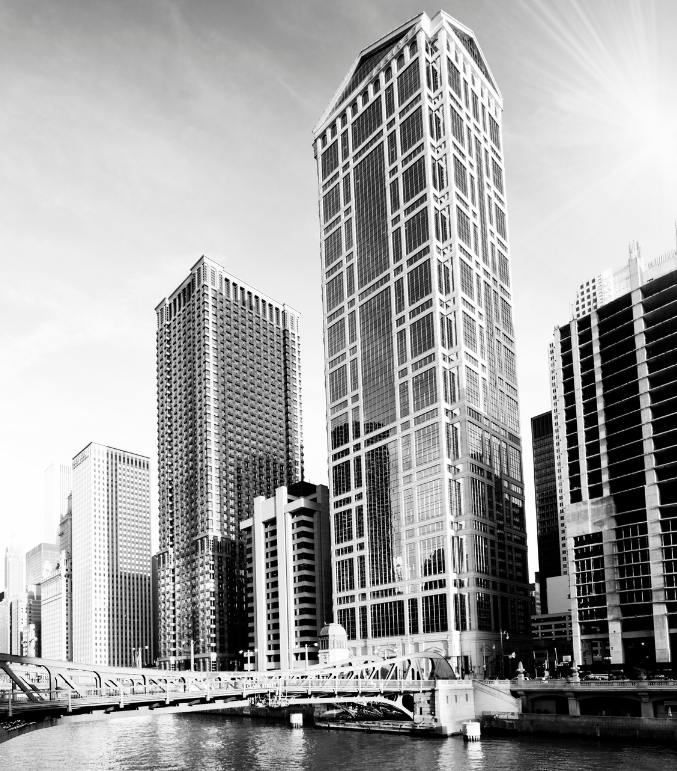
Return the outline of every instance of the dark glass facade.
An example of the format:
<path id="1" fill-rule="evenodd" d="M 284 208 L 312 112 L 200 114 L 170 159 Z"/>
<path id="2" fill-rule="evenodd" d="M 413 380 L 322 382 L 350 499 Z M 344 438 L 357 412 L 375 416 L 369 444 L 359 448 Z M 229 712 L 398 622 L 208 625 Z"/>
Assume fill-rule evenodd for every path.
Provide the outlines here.
<path id="1" fill-rule="evenodd" d="M 490 134 L 489 116 L 500 126 L 501 98 L 456 33 L 449 17 L 442 12 L 432 20 L 424 14 L 362 54 L 337 99 L 328 109 L 315 131 L 321 223 L 330 477 L 333 518 L 334 604 L 354 635 L 354 651 L 364 654 L 422 644 L 445 652 L 460 670 L 482 667 L 481 645 L 495 643 L 500 629 L 508 631 L 520 656 L 529 655 L 529 607 L 523 489 L 507 231 L 495 211 L 505 209 L 500 131 Z M 452 68 L 462 89 L 475 97 L 466 104 L 456 96 Z M 340 137 L 342 162 L 334 164 L 332 145 Z M 355 511 L 355 527 L 349 530 L 341 511 Z M 340 208 L 329 207 L 335 188 L 341 190 Z M 457 162 L 464 170 L 464 178 L 447 173 Z"/>

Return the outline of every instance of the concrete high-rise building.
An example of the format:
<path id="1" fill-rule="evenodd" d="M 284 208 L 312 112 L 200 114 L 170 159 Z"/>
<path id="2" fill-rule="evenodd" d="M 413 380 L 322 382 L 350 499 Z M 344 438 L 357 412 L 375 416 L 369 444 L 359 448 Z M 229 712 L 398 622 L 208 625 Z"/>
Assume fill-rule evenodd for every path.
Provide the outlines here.
<path id="1" fill-rule="evenodd" d="M 60 524 L 61 519 L 66 513 L 68 505 L 68 500 L 72 487 L 72 470 L 70 462 L 58 461 L 53 463 L 45 470 L 44 481 L 44 512 L 43 531 L 41 539 L 48 543 L 54 543 Z"/>
<path id="2" fill-rule="evenodd" d="M 73 661 L 116 666 L 135 666 L 140 648 L 144 660 L 151 645 L 151 619 L 150 482 L 149 461 L 147 457 L 92 442 L 73 458 L 72 527 L 73 603 Z"/>
<path id="3" fill-rule="evenodd" d="M 677 653 L 677 472 L 675 465 L 677 435 L 675 430 L 677 367 L 674 351 L 677 337 L 677 250 L 645 264 L 636 244 L 632 244 L 627 269 L 629 291 L 555 330 L 553 349 L 555 440 L 562 446 L 558 472 L 562 480 L 573 618 L 574 657 L 578 663 L 600 667 L 626 665 L 649 669 L 673 664 Z"/>
<path id="4" fill-rule="evenodd" d="M 25 554 L 21 545 L 13 533 L 10 540 L 10 545 L 6 547 L 4 558 L 4 584 L 5 598 L 9 600 L 26 591 Z"/>
<path id="5" fill-rule="evenodd" d="M 229 274 L 221 265 L 202 256 L 178 288 L 157 306 L 159 529 L 158 577 L 159 607 L 159 662 L 164 668 L 188 663 L 192 641 L 196 667 L 226 669 L 237 667 L 247 640 L 244 575 L 245 557 L 239 522 L 253 515 L 256 496 L 272 497 L 277 488 L 303 479 L 299 316 L 295 310 L 270 298 Z"/>
<path id="6" fill-rule="evenodd" d="M 246 538 L 248 613 L 248 650 L 257 651 L 251 660 L 257 670 L 304 668 L 307 662 L 317 664 L 320 630 L 332 616 L 331 530 L 327 486 L 298 482 L 287 487 L 279 487 L 272 498 L 257 497 L 254 502 L 254 514 L 239 525 Z"/>
<path id="7" fill-rule="evenodd" d="M 557 469 L 555 461 L 555 450 L 552 411 L 531 418 L 531 425 L 537 529 L 537 539 L 539 563 L 539 573 L 541 612 L 548 613 L 547 578 L 562 575 L 564 571 L 566 543 L 564 517 L 559 515 L 557 495 Z"/>
<path id="8" fill-rule="evenodd" d="M 441 650 L 460 669 L 481 672 L 483 646 L 497 644 L 501 630 L 510 632 L 510 645 L 520 653 L 530 645 L 527 554 L 502 132 L 503 99 L 473 32 L 442 11 L 432 19 L 422 13 L 361 52 L 314 130 L 320 204 L 331 495 L 334 530 L 335 608 L 341 608 L 354 637 L 349 643 L 355 651 L 381 654 L 423 648 Z M 345 522 L 351 522 L 351 544 L 337 544 Z"/>
<path id="9" fill-rule="evenodd" d="M 40 642 L 41 618 L 40 585 L 27 585 L 26 590 L 14 596 L 10 601 L 9 619 L 10 639 L 10 653 L 14 655 L 36 657 L 41 657 Z"/>
<path id="10" fill-rule="evenodd" d="M 47 659 L 64 660 L 72 660 L 72 522 L 71 495 L 69 495 L 67 512 L 61 519 L 59 531 L 60 546 L 59 562 L 53 571 L 41 582 L 41 642 L 42 656 Z"/>
<path id="11" fill-rule="evenodd" d="M 58 543 L 41 543 L 26 553 L 25 564 L 27 584 L 41 584 L 43 578 L 54 570 L 59 561 L 60 547 Z M 54 537 L 57 533 L 55 530 Z"/>

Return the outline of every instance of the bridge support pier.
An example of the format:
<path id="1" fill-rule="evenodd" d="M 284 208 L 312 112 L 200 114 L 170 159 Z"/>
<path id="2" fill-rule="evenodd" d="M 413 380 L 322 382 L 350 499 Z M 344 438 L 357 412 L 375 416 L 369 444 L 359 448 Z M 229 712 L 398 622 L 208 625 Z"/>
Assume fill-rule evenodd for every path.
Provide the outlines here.
<path id="1" fill-rule="evenodd" d="M 654 705 L 650 700 L 649 693 L 641 693 L 641 718 L 655 718 L 654 709 Z"/>
<path id="2" fill-rule="evenodd" d="M 580 704 L 577 699 L 575 694 L 570 691 L 565 693 L 568 701 L 568 705 L 569 715 L 576 716 L 580 716 Z"/>

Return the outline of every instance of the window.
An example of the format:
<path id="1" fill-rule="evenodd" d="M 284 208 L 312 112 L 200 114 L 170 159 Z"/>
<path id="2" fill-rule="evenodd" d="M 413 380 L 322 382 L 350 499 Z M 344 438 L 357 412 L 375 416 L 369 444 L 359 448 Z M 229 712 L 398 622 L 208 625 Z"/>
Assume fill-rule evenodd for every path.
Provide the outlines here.
<path id="1" fill-rule="evenodd" d="M 336 183 L 323 197 L 323 218 L 325 223 L 331 221 L 338 213 L 340 209 L 340 186 Z"/>
<path id="2" fill-rule="evenodd" d="M 507 257 L 499 250 L 498 255 L 498 265 L 499 279 L 506 287 L 510 287 L 509 270 L 509 265 Z"/>
<path id="3" fill-rule="evenodd" d="M 463 332 L 464 344 L 471 350 L 477 354 L 477 339 L 476 322 L 471 316 L 464 311 L 463 314 Z"/>
<path id="4" fill-rule="evenodd" d="M 428 213 L 427 208 L 423 208 L 412 217 L 405 222 L 405 231 L 406 253 L 409 254 L 424 243 L 429 239 L 429 232 Z"/>
<path id="5" fill-rule="evenodd" d="M 489 116 L 490 132 L 490 137 L 492 142 L 496 148 L 500 150 L 500 132 L 499 125 L 491 115 Z"/>
<path id="6" fill-rule="evenodd" d="M 461 209 L 457 207 L 457 217 L 458 235 L 459 239 L 465 243 L 468 247 L 472 246 L 470 223 L 469 217 Z"/>
<path id="7" fill-rule="evenodd" d="M 405 632 L 404 611 L 404 600 L 399 600 L 392 602 L 373 604 L 371 607 L 371 638 L 403 636 Z"/>
<path id="8" fill-rule="evenodd" d="M 353 539 L 353 529 L 352 510 L 348 509 L 334 513 L 334 525 L 335 543 L 339 544 Z"/>
<path id="9" fill-rule="evenodd" d="M 400 415 L 400 419 L 409 415 L 409 398 L 408 381 L 404 381 L 399 384 L 399 393 Z"/>
<path id="10" fill-rule="evenodd" d="M 454 155 L 454 175 L 455 183 L 458 188 L 464 195 L 468 196 L 467 175 L 467 171 L 463 163 Z"/>
<path id="11" fill-rule="evenodd" d="M 451 113 L 451 126 L 453 138 L 459 143 L 461 147 L 464 147 L 464 124 L 461 116 L 453 106 L 450 107 Z"/>
<path id="12" fill-rule="evenodd" d="M 330 311 L 343 302 L 345 297 L 344 290 L 343 273 L 341 273 L 327 283 L 327 310 Z"/>
<path id="13" fill-rule="evenodd" d="M 336 561 L 336 591 L 339 592 L 351 591 L 355 589 L 354 582 L 354 560 L 351 558 L 348 559 Z"/>
<path id="14" fill-rule="evenodd" d="M 400 205 L 399 186 L 399 182 L 396 178 L 394 181 L 390 183 L 390 201 L 391 213 L 395 212 L 399 209 Z"/>
<path id="15" fill-rule="evenodd" d="M 467 365 L 465 369 L 466 377 L 466 397 L 469 403 L 481 409 L 479 385 L 479 377 L 477 373 L 469 367 Z"/>
<path id="16" fill-rule="evenodd" d="M 430 349 L 434 347 L 434 338 L 433 315 L 434 314 L 430 313 L 414 322 L 410 328 L 410 339 L 411 357 L 415 358 Z"/>
<path id="17" fill-rule="evenodd" d="M 338 158 L 338 142 L 335 141 L 323 152 L 321 157 L 322 175 L 323 180 L 327 178 L 338 166 L 339 161 Z"/>
<path id="18" fill-rule="evenodd" d="M 431 265 L 429 258 L 418 265 L 407 274 L 408 298 L 409 306 L 413 306 L 432 292 Z"/>
<path id="19" fill-rule="evenodd" d="M 492 163 L 493 179 L 494 185 L 499 192 L 503 193 L 503 172 L 496 160 L 492 158 Z"/>
<path id="20" fill-rule="evenodd" d="M 342 319 L 327 329 L 327 339 L 328 357 L 331 358 L 335 356 L 345 345 L 345 319 Z"/>
<path id="21" fill-rule="evenodd" d="M 346 396 L 347 394 L 347 367 L 344 365 L 329 373 L 330 397 L 330 401 L 333 402 Z"/>
<path id="22" fill-rule="evenodd" d="M 429 406 L 437 401 L 436 368 L 431 368 L 414 376 L 412 380 L 413 402 L 413 411 L 416 412 Z"/>
<path id="23" fill-rule="evenodd" d="M 495 205 L 496 227 L 498 233 L 503 239 L 507 239 L 506 221 L 504 212 L 501 209 L 496 203 Z"/>
<path id="24" fill-rule="evenodd" d="M 401 152 L 405 153 L 423 138 L 423 118 L 422 107 L 417 107 L 410 116 L 403 121 L 400 126 L 400 142 Z"/>
<path id="25" fill-rule="evenodd" d="M 424 595 L 421 599 L 422 604 L 423 626 L 423 633 L 444 632 L 448 631 L 447 596 L 444 594 L 436 595 Z"/>
<path id="26" fill-rule="evenodd" d="M 405 169 L 402 175 L 403 195 L 403 199 L 405 204 L 411 200 L 425 188 L 426 181 L 425 168 L 425 158 L 421 157 Z"/>
<path id="27" fill-rule="evenodd" d="M 352 146 L 354 151 L 367 139 L 370 137 L 383 122 L 383 116 L 382 101 L 380 97 L 377 97 L 374 102 L 361 113 L 352 125 Z"/>
<path id="28" fill-rule="evenodd" d="M 342 250 L 341 230 L 339 227 L 327 237 L 324 242 L 325 248 L 325 267 L 327 267 L 337 260 L 341 256 Z"/>
<path id="29" fill-rule="evenodd" d="M 439 435 L 439 424 L 434 423 L 419 429 L 415 433 L 415 443 L 416 465 L 419 466 L 439 459 L 440 454 Z"/>
<path id="30" fill-rule="evenodd" d="M 439 478 L 416 486 L 418 522 L 425 521 L 437 518 L 443 516 L 442 482 Z"/>
<path id="31" fill-rule="evenodd" d="M 447 69 L 449 85 L 460 99 L 462 95 L 461 86 L 461 76 L 460 72 L 449 57 L 447 57 Z"/>
<path id="32" fill-rule="evenodd" d="M 419 59 L 417 58 L 397 77 L 398 105 L 401 105 L 408 101 L 420 87 L 420 68 Z"/>

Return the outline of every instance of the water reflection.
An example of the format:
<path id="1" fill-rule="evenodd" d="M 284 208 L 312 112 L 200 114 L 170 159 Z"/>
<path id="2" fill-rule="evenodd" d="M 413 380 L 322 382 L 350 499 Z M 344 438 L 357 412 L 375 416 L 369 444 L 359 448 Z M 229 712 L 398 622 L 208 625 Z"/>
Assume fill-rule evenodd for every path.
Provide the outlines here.
<path id="1" fill-rule="evenodd" d="M 443 771 L 574 771 L 593 768 L 597 771 L 664 771 L 668 768 L 677 768 L 677 749 L 667 746 L 637 746 L 581 738 L 557 737 L 483 738 L 481 742 L 465 743 L 459 738 L 425 738 L 386 734 L 320 730 L 310 727 L 291 729 L 286 724 L 200 714 L 116 719 L 43 730 L 13 740 L 0 746 L 0 769 L 15 771 L 138 771 L 279 771 L 330 771 L 335 768 L 344 771 L 391 771 L 395 768 L 419 768 Z"/>

